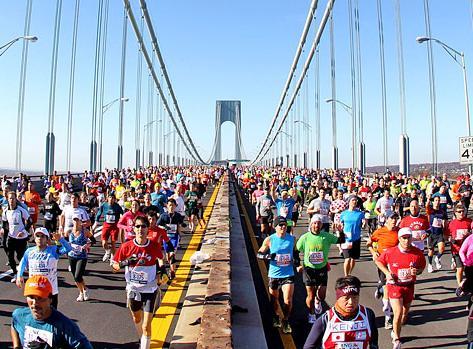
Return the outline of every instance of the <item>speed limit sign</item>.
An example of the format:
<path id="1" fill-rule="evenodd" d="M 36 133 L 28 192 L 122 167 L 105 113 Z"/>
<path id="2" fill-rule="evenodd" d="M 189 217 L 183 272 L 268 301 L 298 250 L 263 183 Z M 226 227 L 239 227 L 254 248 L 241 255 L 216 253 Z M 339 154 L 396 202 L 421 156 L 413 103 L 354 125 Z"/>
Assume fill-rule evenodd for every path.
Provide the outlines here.
<path id="1" fill-rule="evenodd" d="M 459 140 L 459 152 L 460 164 L 473 164 L 473 136 L 467 136 L 465 137 L 460 137 Z"/>

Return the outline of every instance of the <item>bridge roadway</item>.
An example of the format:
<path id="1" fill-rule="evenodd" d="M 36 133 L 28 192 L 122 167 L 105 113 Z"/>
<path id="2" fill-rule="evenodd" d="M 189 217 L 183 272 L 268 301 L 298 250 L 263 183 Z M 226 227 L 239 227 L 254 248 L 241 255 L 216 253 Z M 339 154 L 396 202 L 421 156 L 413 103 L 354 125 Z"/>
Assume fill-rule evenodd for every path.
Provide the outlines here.
<path id="1" fill-rule="evenodd" d="M 430 274 L 426 271 L 420 276 L 416 286 L 415 300 L 412 305 L 408 324 L 402 328 L 403 349 L 430 348 L 466 348 L 467 298 L 458 299 L 455 295 L 456 284 L 454 272 L 449 270 L 450 264 L 450 254 L 449 249 L 442 258 L 443 270 Z M 268 311 L 269 305 L 265 297 L 260 299 L 260 308 L 262 308 L 263 320 L 269 347 L 276 348 L 302 348 L 310 329 L 307 319 L 307 312 L 305 304 L 306 294 L 301 275 L 296 275 L 293 311 L 290 320 L 293 332 L 291 337 L 271 328 L 271 316 Z M 377 320 L 380 348 L 392 348 L 390 330 L 384 329 L 384 318 L 381 301 L 374 298 L 374 293 L 377 282 L 377 271 L 368 249 L 363 247 L 361 257 L 354 270 L 354 275 L 360 278 L 363 284 L 360 301 L 364 305 L 374 310 Z M 327 303 L 331 305 L 335 302 L 334 287 L 335 281 L 338 277 L 343 276 L 343 260 L 338 254 L 338 249 L 333 245 L 330 255 L 331 270 L 329 274 L 329 280 L 327 296 Z M 306 231 L 308 219 L 304 213 L 295 229 L 294 233 L 298 238 Z M 256 231 L 252 209 L 246 204 L 245 211 L 249 213 L 247 216 L 251 226 L 244 226 L 250 236 Z M 260 288 L 262 278 L 260 274 Z"/>
<path id="2" fill-rule="evenodd" d="M 131 318 L 125 306 L 124 281 L 123 274 L 113 274 L 107 263 L 101 262 L 102 250 L 97 244 L 91 249 L 85 280 L 91 291 L 91 301 L 80 303 L 76 303 L 77 290 L 67 269 L 67 260 L 63 258 L 59 261 L 59 309 L 77 322 L 96 348 L 138 348 L 138 340 Z M 454 296 L 455 284 L 453 272 L 445 270 L 431 274 L 423 273 L 416 287 L 416 295 L 408 325 L 403 328 L 403 349 L 426 348 L 464 348 L 466 328 L 466 300 Z M 296 289 L 294 297 L 294 310 L 290 320 L 293 328 L 292 336 L 283 334 L 271 327 L 271 317 L 263 277 L 254 258 L 255 239 L 251 237 L 255 232 L 254 218 L 247 204 L 243 207 L 244 201 L 238 194 L 241 223 L 247 237 L 247 248 L 255 282 L 268 348 L 301 348 L 310 329 L 306 321 L 305 292 L 300 275 L 296 277 Z M 364 285 L 361 296 L 361 302 L 376 312 L 380 338 L 380 348 L 391 348 L 389 332 L 383 328 L 384 320 L 380 302 L 373 297 L 377 276 L 376 269 L 367 250 L 363 248 L 361 260 L 355 268 L 354 274 L 362 280 Z M 10 283 L 10 276 L 2 271 L 7 270 L 5 253 L 0 252 L 0 348 L 8 348 L 10 343 L 9 328 L 11 312 L 17 307 L 26 305 L 20 290 Z M 169 347 L 190 277 L 184 273 L 183 279 L 173 284 L 173 300 L 165 303 L 165 315 L 156 314 L 152 329 L 159 329 L 160 339 L 153 342 L 152 348 Z M 334 299 L 333 285 L 336 278 L 342 275 L 342 259 L 336 254 L 337 250 L 332 248 L 331 257 L 332 270 L 329 275 L 329 289 L 327 302 L 333 305 Z M 186 259 L 196 247 L 191 241 L 192 234 L 184 232 L 178 260 L 182 259 L 187 248 Z M 297 237 L 305 231 L 307 218 L 303 214 L 295 231 Z M 449 255 L 444 255 L 443 262 L 445 267 L 450 264 Z M 185 272 L 189 274 L 193 270 L 184 264 Z M 210 189 L 205 203 L 212 197 Z M 211 213 L 211 204 L 207 209 L 207 214 Z"/>

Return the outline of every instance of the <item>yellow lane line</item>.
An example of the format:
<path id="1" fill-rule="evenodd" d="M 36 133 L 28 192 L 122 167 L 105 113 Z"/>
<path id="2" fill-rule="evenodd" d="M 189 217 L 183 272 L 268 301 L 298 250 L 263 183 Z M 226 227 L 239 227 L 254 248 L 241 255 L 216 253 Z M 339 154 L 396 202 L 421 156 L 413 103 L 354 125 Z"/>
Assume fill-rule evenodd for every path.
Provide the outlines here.
<path id="1" fill-rule="evenodd" d="M 249 233 L 251 244 L 256 255 L 259 248 L 254 232 L 252 225 L 248 217 L 248 213 L 246 211 L 241 194 L 238 188 L 235 188 L 240 205 L 245 212 L 242 212 Z M 264 283 L 266 292 L 269 299 L 269 289 L 268 270 L 264 261 L 258 258 L 257 261 L 258 267 Z M 290 335 L 283 333 L 282 328 L 279 328 L 279 334 L 282 342 L 285 349 L 297 349 L 293 339 L 292 335 Z M 282 310 L 278 302 L 278 313 L 282 316 Z"/>
<path id="2" fill-rule="evenodd" d="M 204 228 L 196 228 L 193 234 L 188 246 L 176 271 L 176 276 L 172 283 L 167 289 L 165 293 L 160 306 L 156 311 L 153 318 L 151 326 L 151 344 L 150 348 L 162 348 L 174 319 L 176 315 L 177 308 L 179 304 L 187 282 L 192 266 L 190 262 L 190 258 L 198 249 L 208 223 L 221 183 L 220 181 L 215 188 L 204 212 L 204 217 L 206 221 Z"/>

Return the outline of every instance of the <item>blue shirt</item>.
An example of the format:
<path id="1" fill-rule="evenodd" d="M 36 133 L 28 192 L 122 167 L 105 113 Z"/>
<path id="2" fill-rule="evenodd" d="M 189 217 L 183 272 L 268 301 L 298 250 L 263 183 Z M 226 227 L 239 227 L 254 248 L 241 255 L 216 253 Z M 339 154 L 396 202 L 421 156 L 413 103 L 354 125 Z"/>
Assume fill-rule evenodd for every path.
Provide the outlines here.
<path id="1" fill-rule="evenodd" d="M 87 251 L 86 246 L 88 242 L 88 239 L 85 234 L 84 230 L 82 230 L 79 236 L 76 237 L 73 232 L 70 232 L 69 237 L 69 241 L 72 249 L 71 250 L 68 254 L 69 257 L 77 259 L 87 259 Z"/>
<path id="2" fill-rule="evenodd" d="M 364 213 L 358 210 L 349 211 L 351 210 L 346 210 L 341 213 L 340 220 L 344 225 L 344 233 L 346 237 L 346 241 L 349 242 L 357 241 L 361 239 L 361 232 L 362 222 L 364 218 Z"/>
<path id="3" fill-rule="evenodd" d="M 12 317 L 12 326 L 18 333 L 22 346 L 27 348 L 36 343 L 47 343 L 52 348 L 62 348 L 93 349 L 92 345 L 74 322 L 55 309 L 53 309 L 50 317 L 42 321 L 34 319 L 29 308 L 23 307 L 14 310 Z"/>
<path id="4" fill-rule="evenodd" d="M 268 273 L 268 277 L 273 278 L 284 278 L 289 277 L 294 275 L 293 262 L 293 253 L 295 242 L 295 238 L 291 235 L 286 233 L 283 237 L 280 237 L 275 233 L 269 236 L 270 246 L 270 253 L 276 255 L 274 260 L 270 260 Z"/>
<path id="5" fill-rule="evenodd" d="M 291 221 L 292 217 L 293 208 L 296 202 L 295 201 L 292 197 L 290 197 L 285 200 L 283 200 L 279 198 L 275 200 L 275 202 L 277 210 L 277 215 L 285 217 Z"/>
<path id="6" fill-rule="evenodd" d="M 433 235 L 439 235 L 443 234 L 443 230 L 442 221 L 448 219 L 446 211 L 440 209 L 438 210 L 432 210 L 432 211 L 429 216 L 429 220 L 431 233 Z"/>

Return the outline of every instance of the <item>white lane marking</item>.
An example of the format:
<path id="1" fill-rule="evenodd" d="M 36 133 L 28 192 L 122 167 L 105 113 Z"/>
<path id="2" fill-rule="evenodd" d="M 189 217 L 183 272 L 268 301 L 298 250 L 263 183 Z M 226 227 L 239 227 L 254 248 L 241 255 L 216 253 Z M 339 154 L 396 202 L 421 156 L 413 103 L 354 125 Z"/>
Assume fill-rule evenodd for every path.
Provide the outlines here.
<path id="1" fill-rule="evenodd" d="M 9 269 L 9 270 L 1 274 L 0 275 L 0 280 L 6 277 L 7 276 L 11 276 L 13 273 L 12 269 Z"/>

